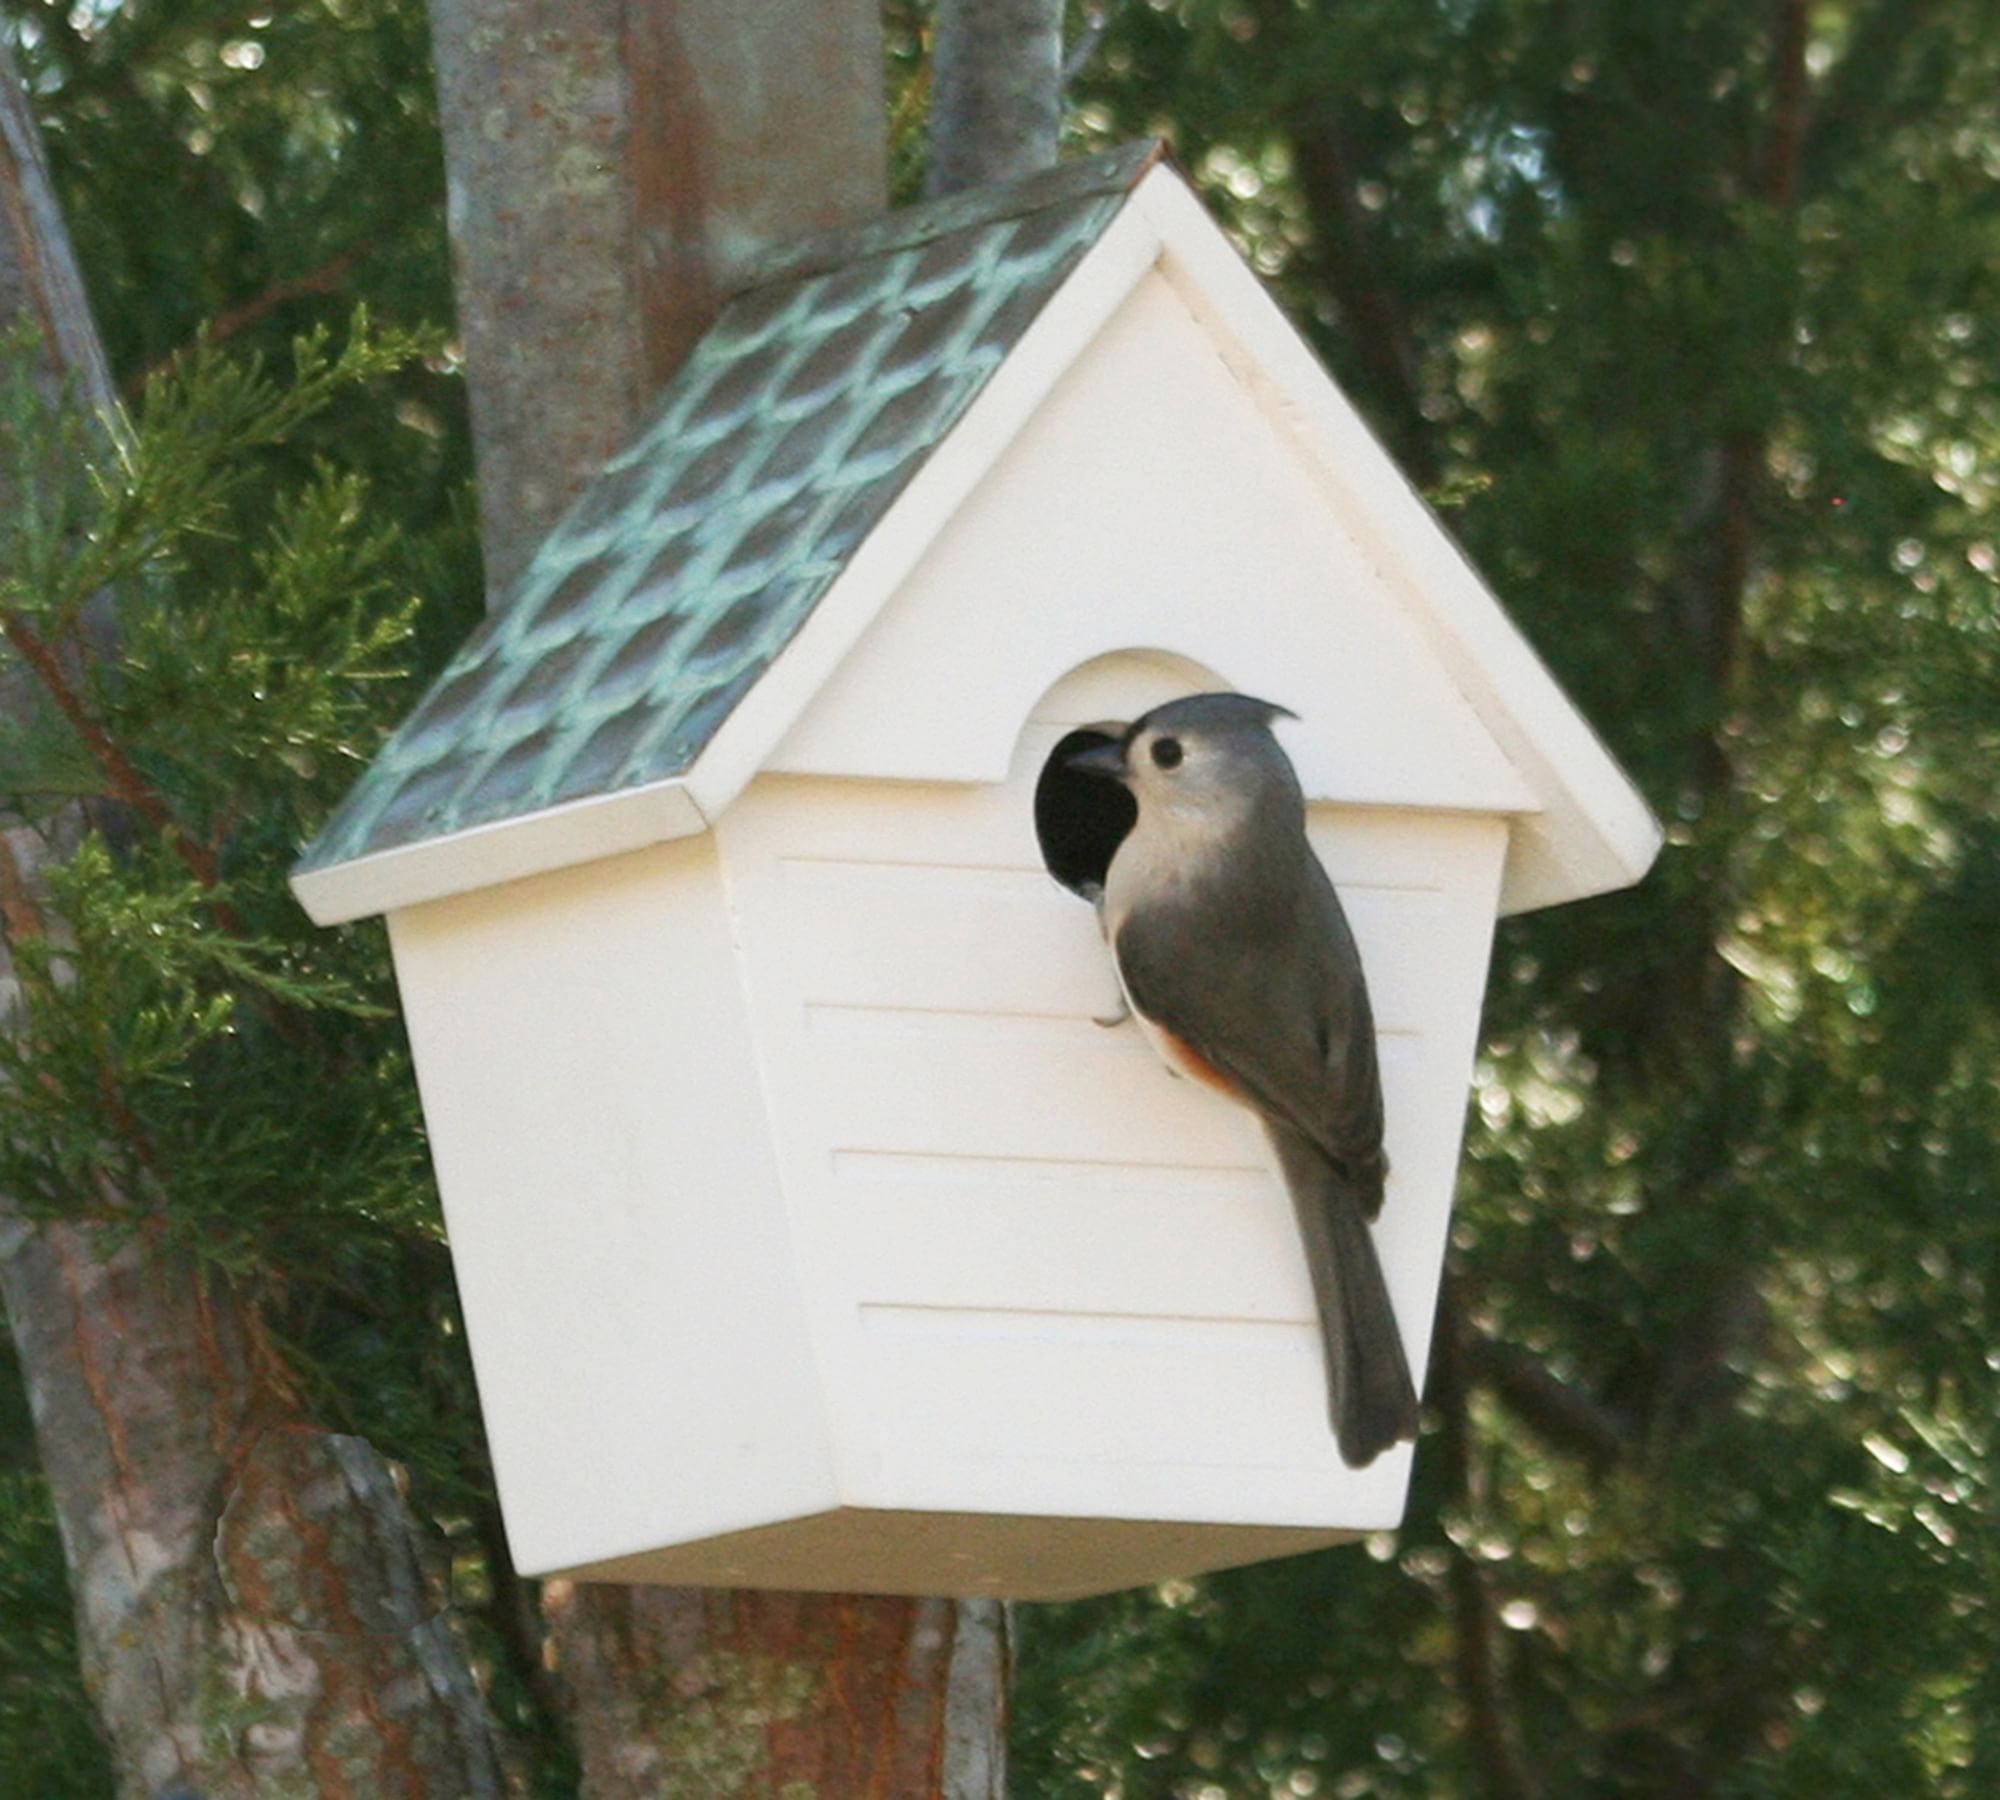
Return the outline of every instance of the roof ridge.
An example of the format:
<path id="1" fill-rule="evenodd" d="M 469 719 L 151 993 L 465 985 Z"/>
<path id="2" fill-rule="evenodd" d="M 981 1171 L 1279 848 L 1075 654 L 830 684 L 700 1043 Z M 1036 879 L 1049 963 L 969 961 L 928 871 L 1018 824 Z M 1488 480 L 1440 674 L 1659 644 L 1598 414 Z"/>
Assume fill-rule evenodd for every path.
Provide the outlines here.
<path id="1" fill-rule="evenodd" d="M 731 298 L 771 284 L 823 274 L 865 259 L 922 244 L 955 232 L 984 226 L 1067 202 L 1130 190 L 1156 165 L 1172 160 L 1166 140 L 1156 136 L 1004 181 L 990 183 L 777 246 L 747 261 L 727 284 Z"/>

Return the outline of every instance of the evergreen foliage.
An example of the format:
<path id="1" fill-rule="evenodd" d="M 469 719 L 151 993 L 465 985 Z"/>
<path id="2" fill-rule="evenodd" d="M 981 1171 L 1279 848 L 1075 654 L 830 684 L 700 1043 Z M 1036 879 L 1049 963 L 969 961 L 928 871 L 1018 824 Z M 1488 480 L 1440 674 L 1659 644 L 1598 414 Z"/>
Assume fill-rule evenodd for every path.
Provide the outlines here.
<path id="1" fill-rule="evenodd" d="M 1072 89 L 1072 137 L 1090 146 L 1165 126 L 1204 191 L 1670 823 L 1670 848 L 1640 891 L 1507 924 L 1497 946 L 1431 1411 L 1408 1526 L 1393 1539 L 1083 1606 L 1023 1609 L 1015 1789 L 1025 1799 L 1990 1793 L 2000 1789 L 1993 1381 L 2000 1172 L 2000 839 L 1992 799 L 2000 693 L 2000 33 L 1990 0 L 1439 0 L 1312 7 L 1287 0 L 1124 0 Z M 418 0 L 302 0 L 264 15 L 206 0 L 11 7 L 119 379 L 146 401 L 127 447 L 74 446 L 76 475 L 3 530 L 4 607 L 53 639 L 87 629 L 115 577 L 119 655 L 73 699 L 154 800 L 149 809 L 49 693 L 0 740 L 0 787 L 40 815 L 82 799 L 103 828 L 60 878 L 63 948 L 27 950 L 36 1035 L 6 1049 L 0 1183 L 48 1212 L 155 1193 L 221 1276 L 260 1284 L 310 1404 L 411 1465 L 420 1504 L 446 1527 L 507 1717 L 548 1746 L 505 1569 L 378 935 L 310 930 L 281 885 L 290 851 L 477 608 L 462 405 L 450 348 L 438 152 Z M 60 1625 L 60 1555 L 32 1481 L 24 1410 L 0 1413 L 0 1764 L 53 1800 L 107 1793 Z M 890 8 L 897 186 L 920 186 L 924 7 Z M 14 390 L 0 452 L 25 469 L 53 439 Z M 391 328 L 347 338 L 357 302 Z"/>
<path id="2" fill-rule="evenodd" d="M 195 1256 L 233 1275 L 283 1279 L 294 1261 L 307 1268 L 359 1219 L 408 1229 L 429 1215 L 405 1073 L 334 1039 L 341 1021 L 384 1021 L 394 1012 L 379 953 L 363 934 L 315 933 L 286 905 L 270 864 L 351 779 L 372 736 L 373 689 L 399 681 L 414 608 L 400 535 L 368 521 L 365 482 L 325 465 L 296 491 L 256 495 L 261 528 L 236 510 L 253 487 L 259 452 L 285 441 L 347 387 L 410 359 L 415 346 L 362 328 L 335 357 L 319 333 L 300 340 L 286 379 L 203 348 L 149 384 L 135 431 L 119 443 L 15 381 L 0 428 L 22 453 L 12 489 L 26 500 L 0 530 L 0 616 L 28 704 L 11 724 L 0 789 L 9 813 L 51 831 L 78 801 L 94 828 L 49 865 L 48 901 L 61 929 L 11 944 L 23 1004 L 19 1029 L 0 1038 L 0 1184 L 27 1216 L 80 1216 L 115 1222 L 138 1210 L 182 1233 Z M 231 579 L 201 538 L 225 542 L 241 565 Z M 294 1135 L 309 1116 L 335 1155 Z M 29 366 L 32 345 L 9 345 L 15 371 Z"/>
<path id="3" fill-rule="evenodd" d="M 0 1652 L 0 1756 L 14 1792 L 60 1800 L 94 1800 L 113 1791 L 111 1775 L 78 1674 L 67 1583 L 45 1482 L 31 1466 L 0 1471 Z M 27 1419 L 14 1417 L 11 1404 L 0 1421 L 11 1448 L 29 1441 Z"/>

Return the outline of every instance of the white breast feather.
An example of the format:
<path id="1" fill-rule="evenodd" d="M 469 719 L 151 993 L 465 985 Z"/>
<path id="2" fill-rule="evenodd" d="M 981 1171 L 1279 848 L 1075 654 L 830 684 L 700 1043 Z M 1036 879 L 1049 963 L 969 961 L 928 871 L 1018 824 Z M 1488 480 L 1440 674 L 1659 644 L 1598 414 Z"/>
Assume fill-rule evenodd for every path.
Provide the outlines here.
<path id="1" fill-rule="evenodd" d="M 1148 799 L 1107 870 L 1102 907 L 1103 925 L 1126 1004 L 1160 1061 L 1177 1077 L 1187 1074 L 1171 1041 L 1145 1013 L 1132 994 L 1115 952 L 1119 931 L 1136 907 L 1153 904 L 1176 894 L 1225 847 L 1223 842 L 1237 821 L 1234 809 L 1219 816 L 1216 806 L 1171 806 Z"/>

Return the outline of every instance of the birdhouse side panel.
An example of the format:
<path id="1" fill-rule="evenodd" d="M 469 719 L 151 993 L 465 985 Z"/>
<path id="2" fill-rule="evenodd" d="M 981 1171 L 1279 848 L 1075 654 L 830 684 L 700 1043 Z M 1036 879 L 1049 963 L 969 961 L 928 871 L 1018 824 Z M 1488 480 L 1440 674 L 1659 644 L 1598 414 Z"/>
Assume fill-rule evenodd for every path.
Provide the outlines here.
<path id="1" fill-rule="evenodd" d="M 823 1509 L 834 1500 L 817 1373 L 804 1324 L 714 846 L 700 837 L 392 914 L 391 936 L 502 1503 L 517 1564 L 534 1574 Z"/>
<path id="2" fill-rule="evenodd" d="M 1399 1517 L 1409 1461 L 1401 1449 L 1358 1474 L 1341 1465 L 1330 1434 L 1311 1294 L 1288 1205 L 1249 1115 L 1165 1072 L 1134 1027 L 1097 1024 L 1119 1001 L 1092 909 L 1057 887 L 1041 865 L 1031 827 L 1032 784 L 1059 728 L 1031 727 L 1007 784 L 962 786 L 760 778 L 718 828 L 737 904 L 751 997 L 835 1432 L 842 1496 L 853 1505 L 1372 1528 Z M 1395 1173 L 1381 1245 L 1414 1367 L 1421 1367 L 1435 1293 L 1506 824 L 1477 816 L 1330 810 L 1314 815 L 1314 833 L 1345 892 L 1376 995 Z"/>

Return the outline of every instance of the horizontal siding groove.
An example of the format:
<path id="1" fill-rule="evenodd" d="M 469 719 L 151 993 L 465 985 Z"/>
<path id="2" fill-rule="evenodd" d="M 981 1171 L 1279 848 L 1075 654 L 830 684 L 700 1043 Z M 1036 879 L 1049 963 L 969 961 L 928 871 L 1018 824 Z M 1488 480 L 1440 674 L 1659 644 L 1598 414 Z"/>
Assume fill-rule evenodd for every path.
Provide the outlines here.
<path id="1" fill-rule="evenodd" d="M 807 1000 L 804 1004 L 806 1026 L 812 1035 L 873 1038 L 917 1036 L 958 1039 L 973 1037 L 992 1042 L 1023 1041 L 1118 1046 L 1115 1029 L 1102 1026 L 1085 1014 L 1073 1012 L 937 1007 Z"/>
<path id="2" fill-rule="evenodd" d="M 886 875 L 984 875 L 1035 883 L 1038 891 L 1053 899 L 1063 898 L 1063 891 L 1044 867 L 1017 862 L 963 861 L 929 858 L 919 860 L 787 853 L 777 858 L 779 868 L 790 874 L 872 877 Z"/>
<path id="3" fill-rule="evenodd" d="M 885 1336 L 1105 1344 L 1186 1345 L 1190 1338 L 1203 1335 L 1228 1335 L 1232 1340 L 1245 1331 L 1291 1335 L 1318 1330 L 1309 1318 L 1177 1313 L 1101 1312 L 1016 1308 L 979 1308 L 862 1300 L 858 1309 L 862 1324 L 869 1333 Z"/>
<path id="4" fill-rule="evenodd" d="M 841 1182 L 894 1185 L 1065 1188 L 1079 1191 L 1215 1198 L 1219 1188 L 1261 1194 L 1273 1178 L 1259 1165 L 1150 1164 L 1121 1159 L 1070 1159 L 849 1148 L 835 1148 L 830 1158 L 832 1174 Z"/>
<path id="5" fill-rule="evenodd" d="M 965 1007 L 935 1007 L 888 1003 L 806 1000 L 802 1003 L 807 1027 L 814 1035 L 885 1036 L 930 1035 L 954 1037 L 975 1036 L 998 1042 L 1047 1035 L 1109 1046 L 1134 1045 L 1152 1055 L 1142 1036 L 1123 1021 L 1110 1027 L 1083 1013 Z M 1419 1039 L 1425 1034 L 1415 1027 L 1377 1026 L 1377 1040 Z"/>
<path id="6" fill-rule="evenodd" d="M 988 877 L 994 883 L 1031 885 L 1037 895 L 1068 905 L 1077 905 L 1073 896 L 1066 896 L 1046 869 L 1038 865 L 969 860 L 884 858 L 788 853 L 775 858 L 784 874 L 863 880 L 886 877 Z M 1331 875 L 1342 894 L 1425 897 L 1439 895 L 1444 890 L 1436 880 L 1390 880 L 1347 877 L 1334 870 Z"/>

